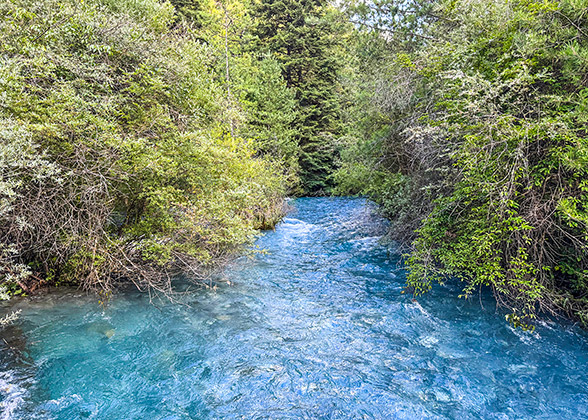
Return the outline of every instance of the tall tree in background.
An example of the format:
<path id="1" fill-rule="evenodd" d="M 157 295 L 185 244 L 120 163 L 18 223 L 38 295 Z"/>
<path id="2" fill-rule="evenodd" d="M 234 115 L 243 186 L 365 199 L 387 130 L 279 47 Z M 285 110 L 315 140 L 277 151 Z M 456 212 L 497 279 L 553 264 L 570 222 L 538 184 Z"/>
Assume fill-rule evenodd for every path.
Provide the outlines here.
<path id="1" fill-rule="evenodd" d="M 331 17 L 328 5 L 325 0 L 262 0 L 252 6 L 255 22 L 253 32 L 253 48 L 259 52 L 270 53 L 282 66 L 282 72 L 288 88 L 294 89 L 298 110 L 298 115 L 294 123 L 300 150 L 299 161 L 302 187 L 305 193 L 316 194 L 324 193 L 330 189 L 329 174 L 333 171 L 335 150 L 333 139 L 338 132 L 338 102 L 336 91 L 339 66 L 333 50 L 337 42 L 336 24 Z"/>

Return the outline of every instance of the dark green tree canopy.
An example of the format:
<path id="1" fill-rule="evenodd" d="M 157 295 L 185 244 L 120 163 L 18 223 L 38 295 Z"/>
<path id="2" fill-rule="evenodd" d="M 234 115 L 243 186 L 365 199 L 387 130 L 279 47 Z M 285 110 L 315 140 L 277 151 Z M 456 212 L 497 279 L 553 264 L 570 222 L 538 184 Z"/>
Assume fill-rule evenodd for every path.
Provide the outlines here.
<path id="1" fill-rule="evenodd" d="M 298 108 L 298 117 L 294 123 L 300 149 L 300 162 L 302 185 L 304 190 L 309 193 L 327 192 L 331 185 L 328 176 L 334 168 L 334 149 L 331 138 L 338 133 L 338 118 L 339 106 L 337 92 L 338 76 L 340 65 L 334 53 L 337 43 L 337 30 L 327 2 L 320 0 L 263 0 L 254 4 L 253 11 L 255 22 L 252 32 L 252 46 L 258 52 L 270 53 L 282 66 L 283 76 L 288 87 L 294 89 Z"/>

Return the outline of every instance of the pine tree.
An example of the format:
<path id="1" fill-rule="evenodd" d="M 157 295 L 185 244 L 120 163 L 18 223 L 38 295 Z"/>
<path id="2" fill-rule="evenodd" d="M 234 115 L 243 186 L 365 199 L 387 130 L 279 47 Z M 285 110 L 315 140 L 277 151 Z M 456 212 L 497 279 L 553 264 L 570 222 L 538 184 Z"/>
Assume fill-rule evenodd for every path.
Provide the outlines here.
<path id="1" fill-rule="evenodd" d="M 306 193 L 317 194 L 328 192 L 330 186 L 328 176 L 334 169 L 334 147 L 331 139 L 336 135 L 338 122 L 338 104 L 336 92 L 339 66 L 333 51 L 337 41 L 337 35 L 334 22 L 329 15 L 329 9 L 326 0 L 262 0 L 253 6 L 253 14 L 256 21 L 253 31 L 254 47 L 255 51 L 269 53 L 282 65 L 284 78 L 288 87 L 295 89 L 298 108 L 298 117 L 294 123 L 298 141 L 302 186 Z"/>
<path id="2" fill-rule="evenodd" d="M 185 19 L 197 27 L 202 27 L 205 20 L 206 8 L 207 7 L 204 0 L 171 0 L 170 2 L 174 7 L 176 11 L 177 20 L 183 18 Z"/>

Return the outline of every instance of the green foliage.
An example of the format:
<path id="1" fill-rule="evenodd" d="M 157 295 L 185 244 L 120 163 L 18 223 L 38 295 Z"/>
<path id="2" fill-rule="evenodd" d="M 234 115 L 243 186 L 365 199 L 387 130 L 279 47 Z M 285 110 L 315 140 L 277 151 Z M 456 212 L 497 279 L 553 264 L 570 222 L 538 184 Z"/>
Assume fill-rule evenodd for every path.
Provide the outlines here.
<path id="1" fill-rule="evenodd" d="M 285 186 L 280 164 L 258 156 L 254 140 L 231 136 L 233 119 L 227 117 L 238 106 L 228 107 L 224 83 L 216 77 L 215 61 L 219 52 L 176 18 L 172 4 L 153 0 L 131 1 L 116 0 L 67 1 L 63 2 L 19 0 L 0 2 L 0 119 L 0 283 L 11 287 L 15 284 L 27 292 L 44 282 L 73 282 L 91 290 L 110 290 L 117 281 L 133 281 L 138 287 L 170 292 L 169 275 L 182 268 L 202 275 L 209 267 L 222 262 L 255 236 L 257 229 L 271 227 L 281 216 Z M 259 137 L 252 129 L 248 135 Z"/>
<path id="2" fill-rule="evenodd" d="M 241 102 L 248 115 L 247 122 L 244 126 L 244 136 L 257 139 L 255 144 L 262 155 L 274 157 L 283 164 L 288 183 L 294 189 L 299 183 L 298 175 L 299 171 L 299 156 L 300 152 L 297 141 L 295 123 L 298 117 L 297 105 L 294 90 L 287 87 L 282 76 L 282 69 L 279 63 L 274 59 L 267 57 L 261 60 L 253 60 L 247 56 L 241 60 L 239 78 L 241 82 L 238 87 L 241 93 Z M 246 57 L 250 59 L 245 62 Z"/>
<path id="3" fill-rule="evenodd" d="M 301 182 L 303 191 L 312 194 L 324 194 L 330 190 L 331 184 L 328 177 L 334 168 L 334 159 L 336 152 L 334 137 L 339 132 L 339 100 L 336 92 L 338 75 L 340 66 L 335 52 L 339 30 L 335 20 L 336 12 L 328 7 L 327 3 L 321 0 L 306 1 L 292 0 L 262 0 L 254 4 L 253 13 L 255 23 L 252 32 L 252 46 L 256 51 L 269 54 L 280 63 L 287 87 L 294 91 L 296 104 L 296 116 L 293 126 L 297 140 Z"/>
<path id="4" fill-rule="evenodd" d="M 207 20 L 207 2 L 204 0 L 174 0 L 169 2 L 174 6 L 178 20 L 184 19 L 197 27 L 202 27 Z"/>
<path id="5" fill-rule="evenodd" d="M 387 43 L 399 46 L 406 50 L 410 50 L 421 45 L 423 40 L 429 38 L 423 29 L 427 27 L 430 22 L 435 19 L 434 7 L 436 0 L 406 0 L 393 2 L 386 0 L 367 1 L 363 0 L 344 0 L 341 5 L 353 23 L 365 32 L 370 33 L 378 38 L 386 37 Z"/>
<path id="6" fill-rule="evenodd" d="M 250 33 L 256 24 L 250 13 L 253 7 L 250 3 L 237 0 L 226 0 L 221 2 L 206 1 L 198 3 L 199 13 L 197 20 L 183 16 L 191 25 L 197 27 L 197 39 L 207 45 L 207 54 L 212 58 L 209 62 L 208 75 L 218 80 L 224 91 L 223 97 L 220 101 L 221 120 L 225 123 L 232 135 L 250 139 L 258 155 L 277 163 L 286 180 L 289 192 L 299 192 L 299 162 L 300 149 L 297 138 L 296 123 L 298 117 L 297 104 L 294 90 L 286 86 L 280 63 L 269 55 L 250 49 Z"/>
<path id="7" fill-rule="evenodd" d="M 481 287 L 491 287 L 499 304 L 511 309 L 510 321 L 526 329 L 540 312 L 565 313 L 584 322 L 588 306 L 587 259 L 586 132 L 586 110 L 588 33 L 584 1 L 454 1 L 440 1 L 424 11 L 428 24 L 419 26 L 420 42 L 407 45 L 391 35 L 386 45 L 391 48 L 371 57 L 375 65 L 371 98 L 359 102 L 371 117 L 361 133 L 373 146 L 361 166 L 375 169 L 352 183 L 375 198 L 397 222 L 408 212 L 421 221 L 413 239 L 408 285 L 417 295 L 429 291 L 434 282 L 456 277 L 465 283 L 463 297 L 469 297 Z M 343 165 L 358 165 L 358 157 L 347 157 Z M 396 65 L 390 70 L 389 61 L 394 60 Z"/>

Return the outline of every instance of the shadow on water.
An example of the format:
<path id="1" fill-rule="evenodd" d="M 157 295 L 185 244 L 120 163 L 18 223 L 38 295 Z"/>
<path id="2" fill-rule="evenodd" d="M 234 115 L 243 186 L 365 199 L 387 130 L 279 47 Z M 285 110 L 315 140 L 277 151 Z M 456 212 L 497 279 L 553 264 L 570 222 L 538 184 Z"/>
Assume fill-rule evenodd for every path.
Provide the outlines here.
<path id="1" fill-rule="evenodd" d="M 152 306 L 147 296 L 130 290 L 118 294 L 105 309 L 96 304 L 95 299 L 69 292 L 17 303 L 23 311 L 17 324 L 2 332 L 0 366 L 1 419 L 167 419 L 529 419 L 588 418 L 588 340 L 585 333 L 569 325 L 546 321 L 533 334 L 511 329 L 487 293 L 469 301 L 456 299 L 460 285 L 437 286 L 428 297 L 416 301 L 402 293 L 405 278 L 396 247 L 381 243 L 387 224 L 364 199 L 306 198 L 295 201 L 295 210 L 274 230 L 261 235 L 256 245 L 268 252 L 236 260 L 220 277 L 215 289 L 194 290 L 183 295 L 181 304 L 162 302 Z"/>

